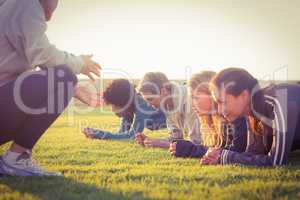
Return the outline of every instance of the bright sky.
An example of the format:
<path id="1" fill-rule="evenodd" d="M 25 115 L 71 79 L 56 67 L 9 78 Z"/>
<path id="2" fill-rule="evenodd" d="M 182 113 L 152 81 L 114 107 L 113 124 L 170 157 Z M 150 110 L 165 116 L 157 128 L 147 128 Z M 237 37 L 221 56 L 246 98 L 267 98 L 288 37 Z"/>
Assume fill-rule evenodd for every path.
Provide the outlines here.
<path id="1" fill-rule="evenodd" d="M 171 78 L 186 78 L 191 73 L 195 73 L 204 70 L 219 70 L 226 67 L 243 67 L 247 69 L 258 78 L 273 79 L 300 79 L 300 59 L 299 55 L 300 49 L 300 0 L 294 0 L 199 0 L 195 1 L 189 0 L 178 1 L 174 0 L 138 0 L 134 1 L 128 0 L 60 0 L 60 4 L 48 28 L 48 35 L 51 42 L 61 49 L 77 54 L 94 54 L 95 59 L 103 66 L 106 77 L 111 76 L 112 72 L 119 72 L 117 76 L 128 76 L 132 78 L 141 78 L 146 71 L 161 71 L 165 73 Z"/>

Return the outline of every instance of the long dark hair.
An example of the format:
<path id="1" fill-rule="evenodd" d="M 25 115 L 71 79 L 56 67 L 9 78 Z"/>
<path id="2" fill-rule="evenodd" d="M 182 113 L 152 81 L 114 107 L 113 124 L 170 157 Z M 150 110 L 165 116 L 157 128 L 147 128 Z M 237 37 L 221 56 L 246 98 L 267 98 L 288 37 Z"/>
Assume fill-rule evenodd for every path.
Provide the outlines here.
<path id="1" fill-rule="evenodd" d="M 248 118 L 251 130 L 257 134 L 266 134 L 269 130 L 270 127 L 268 125 L 263 119 L 271 117 L 271 113 L 272 107 L 267 103 L 265 98 L 264 93 L 259 84 L 257 79 L 252 76 L 249 72 L 243 69 L 239 68 L 227 68 L 218 73 L 211 81 L 212 87 L 220 91 L 221 87 L 225 89 L 226 93 L 236 96 L 240 95 L 244 90 L 248 90 L 251 95 L 250 105 L 251 111 L 250 115 Z"/>

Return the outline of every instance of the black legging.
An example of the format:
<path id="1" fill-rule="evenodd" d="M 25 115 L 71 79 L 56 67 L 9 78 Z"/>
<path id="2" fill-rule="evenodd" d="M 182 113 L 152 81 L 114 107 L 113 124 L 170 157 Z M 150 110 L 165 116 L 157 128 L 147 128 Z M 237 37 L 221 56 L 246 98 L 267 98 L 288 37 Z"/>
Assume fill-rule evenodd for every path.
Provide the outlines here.
<path id="1" fill-rule="evenodd" d="M 46 68 L 39 71 L 32 71 L 21 74 L 18 79 L 5 85 L 0 88 L 0 145 L 10 141 L 12 141 L 21 146 L 28 149 L 32 149 L 36 143 L 43 134 L 58 117 L 63 111 L 66 108 L 74 93 L 74 87 L 77 83 L 77 78 L 73 72 L 66 65 L 59 66 L 50 68 Z M 20 92 L 18 95 L 18 86 L 20 88 Z M 45 110 L 36 110 L 42 108 Z M 27 110 L 25 109 L 24 105 L 26 106 Z"/>

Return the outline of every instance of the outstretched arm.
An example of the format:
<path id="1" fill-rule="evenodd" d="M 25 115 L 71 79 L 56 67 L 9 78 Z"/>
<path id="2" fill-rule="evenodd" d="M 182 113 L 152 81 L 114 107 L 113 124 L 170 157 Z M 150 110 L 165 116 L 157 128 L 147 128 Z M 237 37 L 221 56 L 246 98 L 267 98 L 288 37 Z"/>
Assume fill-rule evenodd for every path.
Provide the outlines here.
<path id="1" fill-rule="evenodd" d="M 18 49 L 23 49 L 27 60 L 30 64 L 30 67 L 33 68 L 39 66 L 48 68 L 62 65 L 66 65 L 76 74 L 82 73 L 94 80 L 92 74 L 100 77 L 100 71 L 101 67 L 98 63 L 92 60 L 92 55 L 76 56 L 72 54 L 58 49 L 50 43 L 46 34 L 47 25 L 45 19 L 44 11 L 38 1 L 30 3 L 24 1 L 19 3 L 24 5 L 22 5 L 23 12 L 21 20 L 17 23 L 20 23 L 19 30 L 14 32 L 16 33 L 7 36 L 14 46 Z"/>
<path id="2" fill-rule="evenodd" d="M 88 89 L 84 87 L 79 86 L 75 88 L 75 96 L 73 96 L 82 102 L 92 107 L 99 107 L 103 105 L 104 103 L 102 97 L 102 95 L 98 92 L 93 92 L 88 90 Z"/>

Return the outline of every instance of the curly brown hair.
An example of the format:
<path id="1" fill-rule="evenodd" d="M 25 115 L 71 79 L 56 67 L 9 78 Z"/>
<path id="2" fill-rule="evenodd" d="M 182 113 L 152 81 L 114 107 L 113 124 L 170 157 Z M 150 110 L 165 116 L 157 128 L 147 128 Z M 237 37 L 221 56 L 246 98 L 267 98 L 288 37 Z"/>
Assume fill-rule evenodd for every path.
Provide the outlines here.
<path id="1" fill-rule="evenodd" d="M 129 80 L 125 79 L 116 79 L 110 82 L 109 82 L 105 89 L 103 94 L 103 98 L 106 104 L 110 105 L 114 105 L 123 108 L 127 106 L 131 107 L 130 106 L 134 103 L 135 90 L 135 87 Z"/>

